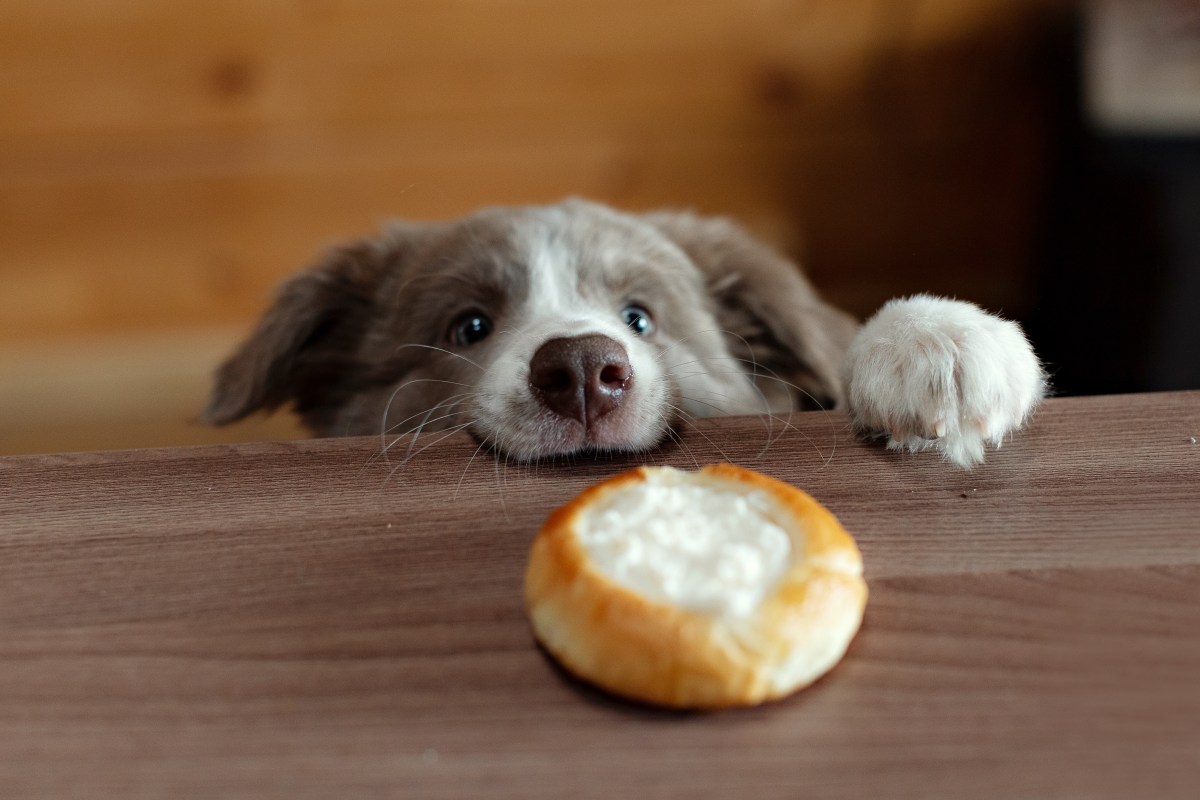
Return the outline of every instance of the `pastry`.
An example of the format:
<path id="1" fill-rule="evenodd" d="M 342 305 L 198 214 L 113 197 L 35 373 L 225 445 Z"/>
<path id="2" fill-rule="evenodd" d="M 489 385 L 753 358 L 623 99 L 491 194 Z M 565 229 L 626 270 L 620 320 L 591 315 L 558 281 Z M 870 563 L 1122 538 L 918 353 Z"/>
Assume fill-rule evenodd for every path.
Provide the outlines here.
<path id="1" fill-rule="evenodd" d="M 535 637 L 569 672 L 612 693 L 643 702 L 679 708 L 712 708 L 754 704 L 784 696 L 816 680 L 840 660 L 861 622 L 867 594 L 858 547 L 834 516 L 807 494 L 787 484 L 743 468 L 721 463 L 691 473 L 667 467 L 640 467 L 593 486 L 551 514 L 534 541 L 525 578 L 526 601 Z"/>

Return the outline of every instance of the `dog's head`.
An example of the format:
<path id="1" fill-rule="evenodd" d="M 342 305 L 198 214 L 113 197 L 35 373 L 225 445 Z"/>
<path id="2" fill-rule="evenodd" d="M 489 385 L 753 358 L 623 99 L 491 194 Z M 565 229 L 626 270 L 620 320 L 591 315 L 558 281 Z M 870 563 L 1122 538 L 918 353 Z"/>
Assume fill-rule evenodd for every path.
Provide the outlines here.
<path id="1" fill-rule="evenodd" d="M 334 250 L 322 264 L 289 280 L 248 341 L 221 367 L 205 417 L 220 424 L 289 402 L 313 432 L 328 435 L 467 428 L 481 441 L 519 460 L 588 450 L 635 450 L 653 447 L 673 425 L 695 416 L 764 412 L 835 403 L 840 399 L 839 364 L 855 325 L 848 317 L 820 301 L 796 268 L 726 222 L 673 213 L 630 215 L 574 199 L 554 206 L 490 209 L 452 223 L 396 224 L 376 238 Z"/>

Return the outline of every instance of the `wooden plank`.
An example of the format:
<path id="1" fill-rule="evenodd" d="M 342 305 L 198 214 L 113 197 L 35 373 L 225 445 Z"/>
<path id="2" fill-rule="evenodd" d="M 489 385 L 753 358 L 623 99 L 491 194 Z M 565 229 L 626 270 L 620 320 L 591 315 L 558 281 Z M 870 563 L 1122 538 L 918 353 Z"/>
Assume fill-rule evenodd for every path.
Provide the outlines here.
<path id="1" fill-rule="evenodd" d="M 654 460 L 684 465 L 724 455 L 807 487 L 841 516 L 862 545 L 871 589 L 866 623 L 843 664 L 813 688 L 779 704 L 718 715 L 667 714 L 619 703 L 565 678 L 533 646 L 521 604 L 520 581 L 529 540 L 550 506 L 629 462 L 605 459 L 531 469 L 468 461 L 475 445 L 457 436 L 423 453 L 411 468 L 393 472 L 371 439 L 356 439 L 0 459 L 0 792 L 5 796 L 325 797 L 399 792 L 427 797 L 795 796 L 800 791 L 843 797 L 1191 797 L 1200 765 L 1200 696 L 1193 690 L 1200 661 L 1200 552 L 1195 543 L 1200 467 L 1200 394 L 1051 400 L 1032 427 L 975 471 L 963 472 L 928 457 L 901 457 L 849 439 L 840 414 L 805 413 L 762 454 L 763 420 L 721 419 L 683 433 L 687 451 L 667 449 Z"/>
<path id="2" fill-rule="evenodd" d="M 724 459 L 759 469 L 806 488 L 838 514 L 874 558 L 868 559 L 869 577 L 1028 569 L 1111 568 L 1191 562 L 1200 556 L 1194 540 L 1200 448 L 1189 440 L 1200 432 L 1200 403 L 1195 392 L 1139 396 L 1134 410 L 1125 411 L 1123 396 L 1049 401 L 1031 426 L 973 471 L 950 468 L 932 454 L 904 455 L 852 439 L 841 412 L 796 413 L 786 420 L 754 417 L 705 420 L 683 429 L 685 447 L 665 445 L 652 459 L 684 468 Z M 643 461 L 630 456 L 558 466 L 496 465 L 484 455 L 472 460 L 476 443 L 463 434 L 419 454 L 408 469 L 401 464 L 407 444 L 394 445 L 384 459 L 376 437 L 101 453 L 38 455 L 0 459 L 0 472 L 9 488 L 0 502 L 0 516 L 9 530 L 43 530 L 78 544 L 111 531 L 137 532 L 152 538 L 174 531 L 183 547 L 222 530 L 263 530 L 268 539 L 287 530 L 312 536 L 385 536 L 388 522 L 423 536 L 449 530 L 482 547 L 471 515 L 488 514 L 486 542 L 501 549 L 536 528 L 546 511 L 591 483 Z M 125 484 L 138 492 L 97 507 L 96 499 Z M 415 504 L 439 510 L 432 516 L 411 513 Z M 38 499 L 54 491 L 53 504 Z"/>
<path id="3" fill-rule="evenodd" d="M 521 608 L 482 587 L 449 632 L 421 621 L 417 608 L 399 616 L 365 606 L 358 592 L 343 598 L 345 611 L 281 618 L 274 604 L 217 626 L 205 618 L 109 625 L 104 638 L 72 630 L 21 633 L 5 645 L 3 736 L 7 743 L 0 781 L 10 797 L 82 792 L 94 798 L 167 793 L 176 796 L 322 797 L 337 792 L 413 792 L 425 797 L 611 797 L 614 790 L 646 797 L 726 797 L 739 791 L 780 798 L 819 788 L 823 796 L 958 797 L 1054 796 L 1059 797 L 1189 797 L 1196 774 L 1194 670 L 1200 658 L 1195 638 L 1197 570 L 1067 573 L 873 583 L 871 616 L 842 667 L 804 695 L 774 706 L 712 717 L 678 717 L 615 704 L 558 674 L 532 646 Z"/>

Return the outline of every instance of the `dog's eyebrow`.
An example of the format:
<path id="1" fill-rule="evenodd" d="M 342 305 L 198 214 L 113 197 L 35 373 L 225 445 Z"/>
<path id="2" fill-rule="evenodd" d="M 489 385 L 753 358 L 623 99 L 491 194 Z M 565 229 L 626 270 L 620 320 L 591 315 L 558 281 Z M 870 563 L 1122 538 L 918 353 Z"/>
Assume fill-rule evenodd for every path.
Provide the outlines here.
<path id="1" fill-rule="evenodd" d="M 647 255 L 634 252 L 625 257 L 615 258 L 603 274 L 604 284 L 610 293 L 629 298 L 640 297 L 644 299 L 669 292 L 678 287 L 687 278 L 674 261 L 666 258 L 659 260 Z"/>
<path id="2" fill-rule="evenodd" d="M 527 270 L 519 261 L 507 237 L 501 233 L 481 226 L 464 224 L 451 232 L 432 248 L 425 252 L 397 293 L 402 303 L 431 304 L 442 307 L 476 304 L 497 310 L 504 305 L 524 296 L 529 291 Z"/>
<path id="3" fill-rule="evenodd" d="M 527 282 L 517 269 L 492 268 L 476 266 L 428 273 L 415 276 L 405 283 L 397 294 L 399 303 L 410 308 L 422 308 L 428 312 L 443 313 L 474 305 L 494 313 L 500 313 L 522 294 L 523 287 Z"/>

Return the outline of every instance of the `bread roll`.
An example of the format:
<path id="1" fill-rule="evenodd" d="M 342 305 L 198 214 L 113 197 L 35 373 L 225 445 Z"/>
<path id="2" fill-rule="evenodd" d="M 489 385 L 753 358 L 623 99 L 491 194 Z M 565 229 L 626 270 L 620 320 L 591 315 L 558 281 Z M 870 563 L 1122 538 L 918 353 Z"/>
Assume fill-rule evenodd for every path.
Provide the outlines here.
<path id="1" fill-rule="evenodd" d="M 571 673 L 612 693 L 643 702 L 678 708 L 715 708 L 758 703 L 786 695 L 814 681 L 840 660 L 861 622 L 867 594 L 858 547 L 833 515 L 805 492 L 752 471 L 722 463 L 691 473 L 664 467 L 640 467 L 593 486 L 551 514 L 533 543 L 525 580 L 526 601 L 536 639 Z"/>

